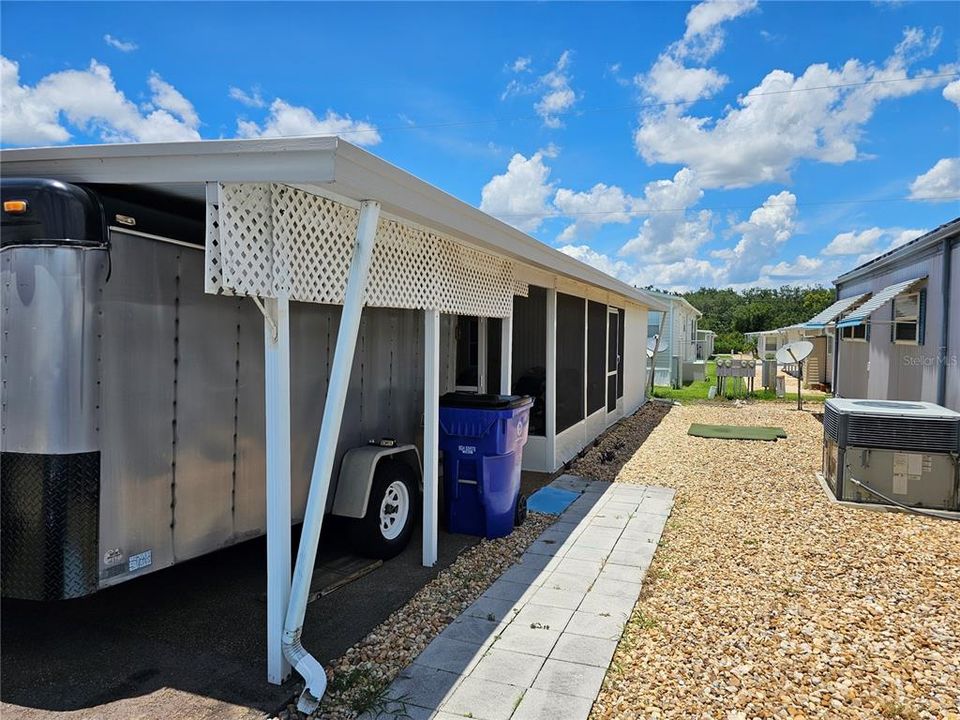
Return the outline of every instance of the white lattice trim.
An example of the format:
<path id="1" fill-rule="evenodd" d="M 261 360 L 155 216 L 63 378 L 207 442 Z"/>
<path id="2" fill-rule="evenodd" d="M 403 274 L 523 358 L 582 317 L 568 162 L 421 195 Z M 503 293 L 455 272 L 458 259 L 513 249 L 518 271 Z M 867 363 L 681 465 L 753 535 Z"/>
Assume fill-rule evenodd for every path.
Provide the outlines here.
<path id="1" fill-rule="evenodd" d="M 282 293 L 297 301 L 342 304 L 358 221 L 359 211 L 342 203 L 289 186 L 245 183 L 220 185 L 218 208 L 208 202 L 206 292 L 276 297 Z M 438 310 L 442 312 L 497 317 L 511 314 L 513 294 L 527 295 L 528 285 L 515 279 L 513 262 L 464 245 L 452 238 L 390 219 L 380 218 L 365 301 L 372 306 Z"/>

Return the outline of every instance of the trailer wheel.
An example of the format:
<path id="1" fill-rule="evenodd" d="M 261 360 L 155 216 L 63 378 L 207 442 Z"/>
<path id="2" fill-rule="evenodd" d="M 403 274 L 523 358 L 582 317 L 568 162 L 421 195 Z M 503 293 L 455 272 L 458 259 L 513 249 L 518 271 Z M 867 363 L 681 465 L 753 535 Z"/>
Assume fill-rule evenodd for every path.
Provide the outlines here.
<path id="1" fill-rule="evenodd" d="M 350 541 L 362 555 L 388 560 L 400 553 L 406 546 L 412 534 L 418 504 L 417 477 L 408 464 L 394 460 L 385 459 L 379 462 L 375 471 L 365 517 L 350 524 Z"/>
<path id="2" fill-rule="evenodd" d="M 525 522 L 528 513 L 527 500 L 527 496 L 523 494 L 519 494 L 517 500 L 515 511 L 514 526 L 517 527 L 521 526 Z"/>

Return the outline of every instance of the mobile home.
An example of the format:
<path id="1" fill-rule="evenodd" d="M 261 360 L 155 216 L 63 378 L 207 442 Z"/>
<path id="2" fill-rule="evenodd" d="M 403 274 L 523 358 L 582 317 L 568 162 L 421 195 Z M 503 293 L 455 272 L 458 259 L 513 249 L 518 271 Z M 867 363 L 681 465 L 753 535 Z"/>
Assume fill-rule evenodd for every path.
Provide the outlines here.
<path id="1" fill-rule="evenodd" d="M 654 385 L 677 387 L 695 379 L 703 379 L 706 357 L 702 351 L 708 347 L 712 354 L 712 338 L 699 336 L 698 323 L 702 313 L 681 296 L 657 291 L 646 291 L 666 306 L 665 310 L 651 313 L 648 330 L 648 340 L 656 335 L 660 336 L 655 363 Z M 697 343 L 702 338 L 703 344 Z"/>
<path id="2" fill-rule="evenodd" d="M 2 314 L 2 581 L 4 595 L 38 599 L 77 597 L 258 535 L 267 533 L 269 679 L 280 682 L 293 664 L 307 680 L 307 697 L 322 696 L 323 672 L 298 643 L 322 517 L 329 512 L 346 517 L 358 549 L 391 556 L 409 539 L 416 516 L 422 515 L 424 565 L 436 562 L 439 455 L 437 445 L 439 396 L 454 389 L 531 395 L 535 400 L 523 465 L 551 472 L 645 400 L 647 312 L 665 309 L 659 300 L 550 248 L 337 137 L 76 147 L 3 151 Z M 304 528 L 291 587 L 290 524 L 303 520 Z"/>
<path id="3" fill-rule="evenodd" d="M 843 274 L 834 280 L 840 300 L 849 304 L 837 318 L 836 395 L 846 398 L 929 401 L 956 411 L 960 409 L 960 368 L 957 363 L 960 341 L 960 217 L 895 249 Z"/>

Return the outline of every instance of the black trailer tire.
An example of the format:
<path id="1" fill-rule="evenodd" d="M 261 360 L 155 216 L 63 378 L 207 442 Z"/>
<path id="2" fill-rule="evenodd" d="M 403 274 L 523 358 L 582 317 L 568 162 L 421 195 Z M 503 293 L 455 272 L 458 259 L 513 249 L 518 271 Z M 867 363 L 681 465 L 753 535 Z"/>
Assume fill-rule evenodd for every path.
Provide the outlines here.
<path id="1" fill-rule="evenodd" d="M 375 471 L 365 516 L 349 523 L 349 536 L 352 546 L 360 554 L 371 558 L 388 559 L 394 557 L 404 550 L 412 535 L 419 503 L 417 475 L 407 463 L 387 458 L 379 462 Z"/>
<path id="2" fill-rule="evenodd" d="M 515 510 L 514 526 L 517 527 L 521 526 L 526 520 L 528 512 L 527 503 L 527 496 L 523 494 L 519 494 L 517 500 Z"/>

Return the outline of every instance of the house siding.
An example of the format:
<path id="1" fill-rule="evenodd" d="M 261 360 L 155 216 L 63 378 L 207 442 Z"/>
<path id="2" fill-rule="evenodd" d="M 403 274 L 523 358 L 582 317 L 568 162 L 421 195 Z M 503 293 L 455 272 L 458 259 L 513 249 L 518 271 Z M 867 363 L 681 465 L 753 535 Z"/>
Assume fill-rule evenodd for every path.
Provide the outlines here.
<path id="1" fill-rule="evenodd" d="M 904 345 L 894 343 L 891 338 L 892 305 L 887 302 L 870 316 L 870 340 L 866 343 L 840 341 L 840 349 L 837 392 L 841 397 L 863 397 L 874 399 L 937 401 L 938 354 L 941 343 L 943 261 L 942 244 L 937 244 L 912 257 L 908 256 L 894 265 L 880 269 L 875 273 L 838 285 L 838 296 L 842 298 L 865 292 L 875 293 L 895 283 L 923 276 L 927 276 L 926 289 L 925 335 L 923 345 Z M 956 317 L 950 317 L 952 345 L 948 350 L 947 385 L 947 406 L 957 410 L 960 405 L 956 359 L 957 337 L 960 327 Z M 955 264 L 952 270 L 952 307 L 960 306 L 956 299 L 960 290 L 957 268 Z M 954 244 L 952 259 L 957 263 L 958 251 Z"/>

